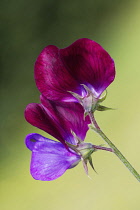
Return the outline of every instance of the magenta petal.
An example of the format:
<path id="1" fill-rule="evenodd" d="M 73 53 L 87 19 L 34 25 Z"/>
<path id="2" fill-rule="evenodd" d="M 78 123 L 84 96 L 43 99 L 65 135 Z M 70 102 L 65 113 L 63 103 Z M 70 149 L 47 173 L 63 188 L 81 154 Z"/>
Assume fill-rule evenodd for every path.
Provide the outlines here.
<path id="1" fill-rule="evenodd" d="M 31 170 L 31 173 L 34 179 L 45 181 L 50 181 L 56 179 L 62 175 L 66 170 L 78 164 L 80 160 L 80 156 L 67 150 L 64 145 L 59 142 L 54 141 L 46 138 L 38 134 L 31 134 L 27 136 L 26 140 L 26 144 L 28 148 L 32 148 Z M 32 143 L 34 139 L 34 144 L 32 144 Z"/>
<path id="2" fill-rule="evenodd" d="M 50 115 L 51 115 L 53 119 L 55 119 L 58 123 L 58 124 L 62 125 L 62 126 L 64 130 L 68 135 L 65 136 L 65 140 L 69 142 L 70 143 L 75 144 L 75 142 L 73 138 L 72 139 L 71 131 L 72 131 L 82 140 L 84 140 L 87 132 L 89 128 L 88 125 L 89 124 L 91 123 L 89 117 L 90 116 L 88 116 L 84 118 L 84 110 L 82 106 L 78 103 L 71 102 L 67 103 L 63 102 L 60 103 L 47 100 L 42 94 L 41 96 L 41 102 L 45 108 L 46 112 Z"/>
<path id="3" fill-rule="evenodd" d="M 65 66 L 68 71 L 80 84 L 84 84 L 88 86 L 93 88 L 96 92 L 98 96 L 107 88 L 114 79 L 115 75 L 115 67 L 113 59 L 110 56 L 99 44 L 92 40 L 85 38 L 75 41 L 73 44 L 66 48 L 62 49 L 60 49 L 60 56 L 64 66 Z"/>
<path id="4" fill-rule="evenodd" d="M 56 138 L 57 139 L 61 142 L 66 145 L 66 141 L 72 144 L 76 144 L 76 142 L 75 138 L 72 133 L 72 131 L 83 141 L 89 128 L 87 124 L 90 124 L 90 120 L 88 116 L 84 119 L 84 111 L 81 105 L 77 103 L 72 102 L 70 103 L 64 103 L 66 102 L 61 103 L 57 103 L 47 100 L 45 97 L 41 96 L 41 100 L 42 104 L 38 104 L 34 103 L 30 104 L 26 107 L 25 113 L 25 117 L 28 122 L 34 126 L 35 126 L 45 131 Z"/>
<path id="5" fill-rule="evenodd" d="M 57 123 L 55 123 L 51 116 L 48 115 L 45 110 L 41 104 L 32 103 L 32 104 L 27 105 L 26 109 L 25 110 L 25 119 L 32 125 L 41 129 L 45 131 L 49 134 L 53 136 L 60 141 L 65 144 L 65 141 L 63 137 L 64 136 L 64 132 L 60 125 Z"/>
<path id="6" fill-rule="evenodd" d="M 59 49 L 55 46 L 51 45 L 46 47 L 39 55 L 35 64 L 35 76 L 36 84 L 41 93 L 47 98 L 51 100 L 62 101 L 73 101 L 77 102 L 76 98 L 73 97 L 68 91 L 76 92 L 82 96 L 84 91 L 82 85 L 80 84 L 84 84 L 89 87 L 96 96 L 100 96 L 103 91 L 107 88 L 114 79 L 115 75 L 115 65 L 113 60 L 107 52 L 96 42 L 86 38 L 84 38 L 76 41 L 68 47 L 63 49 Z"/>
<path id="7" fill-rule="evenodd" d="M 52 45 L 50 45 L 43 49 L 43 50 L 38 57 L 36 62 L 35 65 L 35 76 L 36 84 L 40 92 L 48 98 L 48 99 L 53 100 L 60 100 L 60 101 L 65 98 L 66 99 L 76 101 L 76 100 L 71 94 L 66 91 L 71 90 L 77 90 L 79 89 L 77 81 L 73 78 L 65 68 L 60 58 L 59 52 L 58 48 Z"/>

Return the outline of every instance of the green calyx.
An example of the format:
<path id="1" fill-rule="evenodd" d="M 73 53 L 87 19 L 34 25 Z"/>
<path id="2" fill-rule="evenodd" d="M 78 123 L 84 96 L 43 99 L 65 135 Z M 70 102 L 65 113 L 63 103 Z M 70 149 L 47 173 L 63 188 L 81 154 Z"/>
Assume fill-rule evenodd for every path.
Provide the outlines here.
<path id="1" fill-rule="evenodd" d="M 112 110 L 114 109 L 104 106 L 100 105 L 100 103 L 101 103 L 106 99 L 107 95 L 107 90 L 105 91 L 105 95 L 99 98 L 96 98 L 89 88 L 86 85 L 82 84 L 81 85 L 83 86 L 87 93 L 86 96 L 80 96 L 79 94 L 69 91 L 68 92 L 72 94 L 79 102 L 83 107 L 85 111 L 84 112 L 84 117 L 86 117 L 89 113 L 90 112 L 94 113 L 96 110 L 99 111 L 103 111 Z"/>
<path id="2" fill-rule="evenodd" d="M 103 106 L 99 104 L 98 104 L 96 109 L 97 111 L 101 111 L 114 110 L 113 108 L 108 108 L 110 107 Z"/>
<path id="3" fill-rule="evenodd" d="M 74 145 L 67 142 L 66 144 L 67 144 L 70 149 L 71 149 L 76 153 L 81 156 L 81 160 L 83 164 L 84 169 L 87 175 L 88 175 L 88 169 L 87 165 L 88 161 L 89 163 L 93 169 L 94 170 L 95 170 L 92 162 L 91 154 L 96 151 L 96 150 L 91 143 L 85 143 L 82 141 L 78 139 L 78 141 L 77 145 Z"/>
<path id="4" fill-rule="evenodd" d="M 93 113 L 96 111 L 94 110 L 101 111 L 114 110 L 113 108 L 107 107 L 99 104 L 101 103 L 106 99 L 107 95 L 107 89 L 104 96 L 99 98 L 97 101 L 96 105 L 96 107 L 94 103 L 92 106 L 91 112 Z"/>

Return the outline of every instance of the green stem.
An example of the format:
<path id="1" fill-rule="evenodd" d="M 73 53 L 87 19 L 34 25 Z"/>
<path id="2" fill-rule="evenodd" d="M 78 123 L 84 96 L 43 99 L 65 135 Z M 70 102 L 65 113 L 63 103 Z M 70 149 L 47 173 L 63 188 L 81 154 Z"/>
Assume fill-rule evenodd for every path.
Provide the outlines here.
<path id="1" fill-rule="evenodd" d="M 91 121 L 95 127 L 91 128 L 99 134 L 110 147 L 111 148 L 112 148 L 115 154 L 124 164 L 128 169 L 135 177 L 140 183 L 140 175 L 138 173 L 133 167 L 127 160 L 123 155 L 116 147 L 108 138 L 102 131 L 99 127 L 95 119 L 93 114 L 90 111 L 89 114 Z"/>

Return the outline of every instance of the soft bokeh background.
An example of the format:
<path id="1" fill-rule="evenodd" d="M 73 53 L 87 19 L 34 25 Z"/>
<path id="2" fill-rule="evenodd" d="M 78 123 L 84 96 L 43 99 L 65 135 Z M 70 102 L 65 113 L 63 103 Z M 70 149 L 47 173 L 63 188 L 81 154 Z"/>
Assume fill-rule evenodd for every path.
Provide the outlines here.
<path id="1" fill-rule="evenodd" d="M 0 210 L 39 210 L 60 210 L 64 209 L 69 210 L 93 210 L 125 210 L 140 209 L 140 186 L 138 182 L 123 165 L 115 155 L 102 151 L 93 154 L 93 159 L 94 165 L 98 174 L 94 173 L 90 168 L 90 180 L 85 174 L 81 164 L 71 170 L 68 170 L 63 176 L 56 180 L 51 182 L 46 182 L 36 181 L 30 176 L 29 171 L 30 151 L 25 148 L 24 143 L 24 139 L 27 134 L 33 132 L 37 132 L 46 136 L 48 135 L 26 123 L 23 114 L 25 107 L 28 103 L 39 101 L 39 93 L 35 85 L 33 77 L 33 66 L 36 58 L 42 49 L 50 43 L 62 48 L 67 46 L 79 38 L 86 37 L 94 40 L 101 44 L 111 55 L 115 60 L 117 72 L 116 79 L 108 89 L 108 96 L 104 104 L 105 105 L 116 108 L 116 110 L 96 114 L 96 118 L 103 130 L 107 135 L 116 145 L 138 171 L 140 172 L 140 97 L 140 0 L 78 0 L 43 0 L 39 1 L 35 0 L 30 0 L 26 1 L 22 0 L 1 0 L 1 16 L 0 39 L 1 43 L 0 88 L 0 161 L 1 168 L 0 177 Z M 90 131 L 87 136 L 87 141 L 99 144 L 104 142 Z"/>

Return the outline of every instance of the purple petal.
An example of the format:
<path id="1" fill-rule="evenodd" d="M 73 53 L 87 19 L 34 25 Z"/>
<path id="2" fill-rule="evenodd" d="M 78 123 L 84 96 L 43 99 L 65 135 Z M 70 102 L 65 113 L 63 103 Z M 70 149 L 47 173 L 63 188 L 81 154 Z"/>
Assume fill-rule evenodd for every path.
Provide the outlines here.
<path id="1" fill-rule="evenodd" d="M 38 134 L 29 134 L 26 138 L 25 142 L 28 148 L 32 150 L 31 169 L 31 173 L 34 179 L 45 181 L 50 181 L 56 179 L 62 175 L 66 170 L 75 166 L 79 163 L 80 159 L 80 156 L 75 153 L 68 151 L 62 143 L 51 140 L 44 137 Z"/>
<path id="2" fill-rule="evenodd" d="M 60 56 L 64 66 L 66 67 L 69 72 L 80 84 L 84 84 L 88 86 L 90 89 L 91 87 L 94 89 L 93 92 L 96 91 L 98 97 L 106 88 L 107 88 L 114 79 L 115 75 L 115 67 L 113 59 L 110 56 L 99 44 L 92 40 L 85 38 L 75 41 L 73 44 L 66 48 L 62 49 L 60 49 Z"/>

